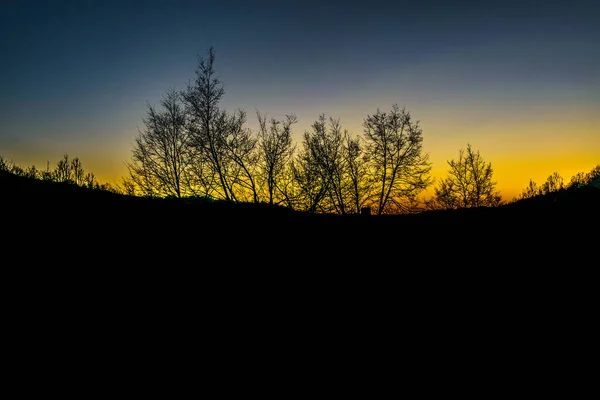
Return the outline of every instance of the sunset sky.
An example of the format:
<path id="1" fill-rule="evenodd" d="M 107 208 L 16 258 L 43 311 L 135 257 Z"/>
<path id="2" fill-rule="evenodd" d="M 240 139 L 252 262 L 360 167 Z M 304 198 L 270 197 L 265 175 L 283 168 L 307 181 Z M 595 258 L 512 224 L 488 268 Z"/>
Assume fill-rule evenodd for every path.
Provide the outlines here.
<path id="1" fill-rule="evenodd" d="M 481 1 L 311 1 L 117 1 L 107 0 L 49 1 L 1 0 L 0 11 L 0 156 L 24 167 L 54 168 L 64 154 L 80 158 L 86 171 L 94 173 L 100 182 L 117 183 L 128 173 L 124 163 L 130 160 L 134 141 L 147 110 L 147 102 L 156 106 L 170 88 L 181 89 L 193 78 L 198 59 L 213 45 L 216 56 L 216 72 L 226 86 L 222 106 L 229 110 L 244 109 L 248 115 L 248 127 L 257 128 L 256 111 L 281 119 L 293 112 L 298 118 L 294 135 L 297 141 L 321 113 L 338 119 L 351 134 L 362 135 L 362 120 L 379 109 L 387 112 L 395 103 L 407 109 L 423 128 L 424 148 L 433 163 L 433 177 L 444 177 L 448 170 L 447 161 L 458 157 L 459 150 L 470 143 L 493 168 L 497 188 L 507 201 L 520 194 L 531 179 L 540 184 L 556 171 L 568 182 L 576 172 L 587 172 L 600 163 L 600 1 L 531 1 L 527 0 Z"/>

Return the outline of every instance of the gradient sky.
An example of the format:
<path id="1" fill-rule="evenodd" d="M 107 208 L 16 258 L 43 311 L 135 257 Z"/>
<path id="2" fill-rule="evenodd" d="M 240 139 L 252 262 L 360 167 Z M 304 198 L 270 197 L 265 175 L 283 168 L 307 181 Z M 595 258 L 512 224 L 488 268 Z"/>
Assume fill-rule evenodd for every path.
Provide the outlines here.
<path id="1" fill-rule="evenodd" d="M 248 115 L 248 127 L 257 128 L 255 110 L 280 119 L 290 112 L 299 116 L 294 135 L 297 141 L 322 112 L 339 120 L 351 134 L 362 134 L 362 123 L 366 115 L 389 110 L 394 103 L 406 108 L 423 128 L 424 148 L 433 163 L 433 177 L 445 177 L 449 160 L 457 158 L 459 150 L 470 143 L 494 169 L 494 179 L 506 201 L 521 193 L 531 178 L 540 185 L 555 171 L 567 181 L 578 172 L 587 172 L 600 163 L 600 1 L 438 1 L 176 1 L 113 1 L 109 0 L 45 1 L 1 0 L 0 9 L 0 156 L 19 165 L 54 168 L 64 154 L 80 158 L 86 171 L 94 173 L 100 182 L 117 183 L 128 174 L 124 163 L 130 160 L 134 141 L 147 110 L 147 102 L 156 106 L 170 88 L 181 89 L 193 78 L 198 59 L 213 45 L 216 55 L 215 70 L 226 86 L 222 106 L 229 110 L 244 109 Z"/>

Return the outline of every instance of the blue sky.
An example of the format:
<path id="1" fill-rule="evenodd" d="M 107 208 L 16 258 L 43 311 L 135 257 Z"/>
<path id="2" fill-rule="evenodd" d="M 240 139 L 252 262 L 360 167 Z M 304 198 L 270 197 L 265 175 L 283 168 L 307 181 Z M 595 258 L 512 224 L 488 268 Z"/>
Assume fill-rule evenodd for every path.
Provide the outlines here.
<path id="1" fill-rule="evenodd" d="M 124 163 L 129 160 L 135 135 L 145 116 L 147 102 L 156 106 L 170 88 L 182 89 L 193 76 L 199 58 L 213 45 L 216 55 L 216 71 L 225 84 L 224 108 L 243 108 L 248 114 L 248 127 L 256 127 L 255 110 L 282 119 L 287 112 L 298 115 L 297 138 L 322 113 L 335 117 L 352 133 L 361 135 L 361 120 L 378 109 L 390 109 L 394 103 L 407 108 L 423 127 L 425 149 L 430 153 L 436 174 L 444 174 L 447 160 L 457 157 L 459 149 L 470 142 L 495 168 L 499 188 L 512 193 L 526 186 L 530 177 L 539 183 L 556 170 L 568 180 L 573 172 L 585 172 L 600 163 L 600 5 L 591 1 L 365 1 L 162 1 L 5 1 L 0 5 L 0 155 L 21 165 L 52 166 L 66 153 L 82 160 L 84 167 L 103 181 L 114 182 L 126 173 Z M 530 174 L 516 175 L 524 169 Z"/>

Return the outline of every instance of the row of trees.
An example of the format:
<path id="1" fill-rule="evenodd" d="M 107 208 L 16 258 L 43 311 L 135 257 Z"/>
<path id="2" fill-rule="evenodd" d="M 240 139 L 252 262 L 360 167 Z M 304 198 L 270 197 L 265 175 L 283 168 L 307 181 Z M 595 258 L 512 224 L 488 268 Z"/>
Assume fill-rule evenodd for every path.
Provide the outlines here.
<path id="1" fill-rule="evenodd" d="M 518 201 L 524 199 L 532 198 L 541 195 L 545 195 L 565 189 L 580 188 L 587 185 L 593 185 L 600 188 L 600 164 L 594 167 L 591 171 L 586 173 L 580 172 L 573 176 L 569 182 L 565 184 L 563 177 L 559 173 L 555 172 L 547 177 L 546 181 L 540 185 L 530 179 L 528 186 L 524 189 L 520 195 L 513 199 L 513 201 Z"/>
<path id="2" fill-rule="evenodd" d="M 297 117 L 291 113 L 280 120 L 256 112 L 259 129 L 255 132 L 245 126 L 246 114 L 244 110 L 226 111 L 218 105 L 224 94 L 223 84 L 215 74 L 215 53 L 210 47 L 207 58 L 200 57 L 194 80 L 183 91 L 169 90 L 157 108 L 148 104 L 147 116 L 143 119 L 144 127 L 136 137 L 131 160 L 126 163 L 129 173 L 117 187 L 97 182 L 93 174 L 85 172 L 78 158 L 70 159 L 66 154 L 53 170 L 39 171 L 34 166 L 24 169 L 0 159 L 0 170 L 9 170 L 16 174 L 138 196 L 185 198 L 197 196 L 236 202 L 263 202 L 315 213 L 355 214 L 368 207 L 377 214 L 418 212 L 427 209 L 451 209 L 486 206 L 493 207 L 502 205 L 502 196 L 496 189 L 492 166 L 469 144 L 459 151 L 458 159 L 448 160 L 448 175 L 435 183 L 431 176 L 431 164 L 422 147 L 423 131 L 408 111 L 395 105 L 387 113 L 379 110 L 363 119 L 363 135 L 350 135 L 337 120 L 322 113 L 303 135 L 299 146 L 291 139 Z M 571 187 L 580 187 L 600 178 L 600 165 L 589 173 L 578 173 L 567 186 L 558 173 L 553 173 L 541 187 L 531 180 L 529 185 L 515 201 Z M 434 196 L 421 202 L 418 196 L 434 183 Z"/>
<path id="3" fill-rule="evenodd" d="M 68 154 L 65 154 L 62 159 L 58 161 L 56 166 L 51 170 L 49 161 L 45 170 L 41 170 L 33 165 L 26 168 L 20 166 L 9 160 L 6 160 L 0 157 L 0 171 L 6 171 L 19 176 L 49 181 L 72 184 L 93 189 L 109 190 L 115 192 L 120 191 L 107 183 L 102 183 L 98 182 L 94 174 L 90 172 L 86 172 L 81 161 L 78 157 L 70 158 Z"/>
<path id="4" fill-rule="evenodd" d="M 387 112 L 379 110 L 363 119 L 363 136 L 351 136 L 337 120 L 322 113 L 304 134 L 299 147 L 292 140 L 292 129 L 298 118 L 291 114 L 280 120 L 256 113 L 260 128 L 255 132 L 245 127 L 246 115 L 244 110 L 226 111 L 218 105 L 224 94 L 223 84 L 215 74 L 215 54 L 211 47 L 206 58 L 200 57 L 194 80 L 182 91 L 170 90 L 163 99 L 159 108 L 149 105 L 143 128 L 136 138 L 131 161 L 127 163 L 129 175 L 123 182 L 129 194 L 163 197 L 201 196 L 237 202 L 267 202 L 314 213 L 332 213 L 341 214 L 358 213 L 363 207 L 370 207 L 376 214 L 391 213 L 408 213 L 422 210 L 423 204 L 417 197 L 433 183 L 429 158 L 423 151 L 423 131 L 409 112 L 395 105 Z M 461 150 L 458 161 L 450 161 L 450 173 L 435 189 L 435 197 L 426 203 L 427 208 L 450 208 L 480 206 L 495 206 L 501 204 L 501 197 L 492 179 L 492 169 L 469 144 L 465 152 Z"/>
<path id="5" fill-rule="evenodd" d="M 467 150 L 460 150 L 458 160 L 447 161 L 450 167 L 447 177 L 440 180 L 435 190 L 435 196 L 425 200 L 423 206 L 427 209 L 454 209 L 484 205 L 476 194 L 486 187 L 491 189 L 491 178 L 492 172 L 490 163 L 485 163 L 478 151 L 474 152 L 471 146 L 467 145 Z M 67 183 L 89 188 L 108 191 L 120 194 L 132 195 L 135 191 L 135 187 L 129 179 L 125 179 L 122 185 L 113 186 L 109 183 L 101 183 L 97 181 L 93 173 L 85 172 L 82 164 L 78 157 L 72 159 L 66 154 L 58 162 L 55 168 L 51 169 L 48 161 L 46 170 L 41 170 L 33 166 L 24 168 L 9 160 L 5 160 L 0 155 L 0 171 L 6 171 L 19 176 L 56 182 Z M 524 189 L 521 194 L 511 200 L 513 202 L 570 189 L 575 189 L 590 185 L 600 188 L 600 163 L 587 173 L 580 172 L 572 177 L 567 184 L 563 178 L 557 171 L 548 176 L 545 182 L 540 185 L 530 179 L 528 186 Z M 501 205 L 500 192 L 493 192 L 492 201 L 486 206 Z M 276 170 L 277 164 L 273 163 L 271 167 Z M 270 183 L 269 188 L 274 189 L 275 185 Z M 265 129 L 262 123 L 261 132 Z"/>

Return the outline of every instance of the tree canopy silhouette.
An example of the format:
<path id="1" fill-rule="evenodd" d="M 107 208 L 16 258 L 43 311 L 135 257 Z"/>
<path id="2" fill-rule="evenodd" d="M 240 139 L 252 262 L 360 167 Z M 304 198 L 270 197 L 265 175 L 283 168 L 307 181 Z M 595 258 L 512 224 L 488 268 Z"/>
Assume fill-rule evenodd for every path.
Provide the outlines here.
<path id="1" fill-rule="evenodd" d="M 493 170 L 491 164 L 484 161 L 479 151 L 474 151 L 471 144 L 467 144 L 466 150 L 460 148 L 458 159 L 447 161 L 450 168 L 446 177 L 441 179 L 434 188 L 435 196 L 427 202 L 428 207 L 434 209 L 449 209 L 466 208 L 486 206 L 487 207 L 494 207 L 502 204 L 502 198 L 500 192 L 495 190 L 496 183 L 493 179 Z"/>
<path id="2" fill-rule="evenodd" d="M 146 128 L 138 133 L 132 153 L 132 161 L 127 163 L 130 179 L 143 195 L 164 197 L 173 196 L 180 198 L 191 193 L 185 183 L 191 161 L 189 144 L 190 140 L 189 132 L 186 125 L 187 120 L 179 93 L 173 89 L 161 101 L 162 110 L 158 110 L 154 107 L 148 104 L 147 117 L 143 119 Z"/>
<path id="3" fill-rule="evenodd" d="M 398 105 L 394 104 L 390 112 L 383 112 L 378 109 L 375 114 L 367 116 L 363 124 L 364 132 L 367 142 L 366 151 L 374 178 L 379 187 L 376 192 L 374 205 L 377 214 L 411 212 L 415 210 L 418 194 L 425 190 L 433 181 L 430 175 L 432 165 L 429 161 L 428 154 L 424 154 L 422 146 L 423 138 L 423 133 L 418 121 L 414 121 L 410 113 L 405 109 L 399 109 Z"/>
<path id="4" fill-rule="evenodd" d="M 195 180 L 190 184 L 195 193 L 219 199 L 238 201 L 246 199 L 247 188 L 252 192 L 252 199 L 257 200 L 256 187 L 250 168 L 256 140 L 244 126 L 247 114 L 242 110 L 230 113 L 219 107 L 219 103 L 225 92 L 221 81 L 215 74 L 215 53 L 211 46 L 206 58 L 200 56 L 195 79 L 182 93 L 188 115 L 189 129 L 193 151 L 192 173 Z"/>
<path id="5" fill-rule="evenodd" d="M 258 167 L 258 175 L 261 180 L 262 185 L 266 190 L 267 202 L 272 205 L 275 203 L 281 203 L 290 204 L 286 188 L 286 173 L 295 150 L 292 138 L 292 127 L 297 121 L 297 117 L 293 114 L 286 115 L 284 122 L 271 117 L 267 125 L 267 116 L 257 111 L 257 117 L 259 122 L 258 145 L 258 155 L 257 159 Z"/>

